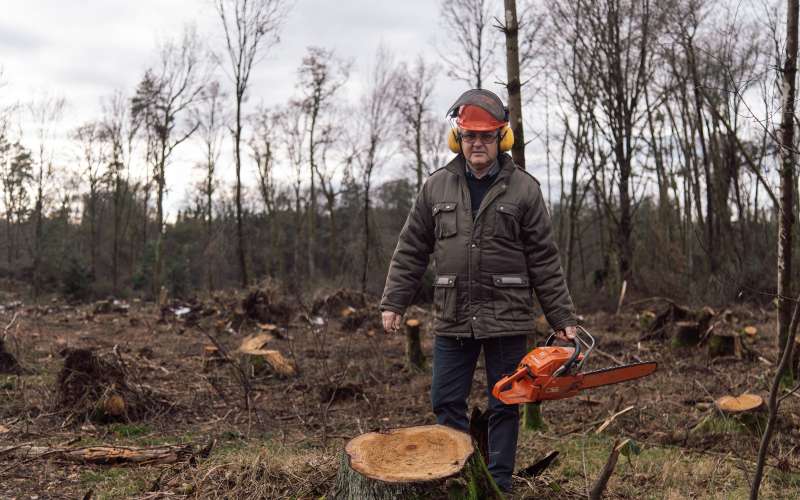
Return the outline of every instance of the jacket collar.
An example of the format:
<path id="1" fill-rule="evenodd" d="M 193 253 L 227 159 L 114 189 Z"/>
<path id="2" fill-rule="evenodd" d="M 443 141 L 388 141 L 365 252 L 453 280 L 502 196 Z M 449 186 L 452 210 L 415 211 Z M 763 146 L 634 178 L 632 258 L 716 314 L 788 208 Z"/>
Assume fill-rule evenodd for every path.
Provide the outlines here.
<path id="1" fill-rule="evenodd" d="M 500 168 L 496 181 L 497 181 L 509 178 L 515 167 L 511 156 L 506 153 L 503 153 L 498 156 L 497 161 Z M 458 154 L 444 167 L 450 172 L 458 176 L 463 180 L 466 180 L 466 171 L 467 167 L 465 158 L 462 154 Z"/>

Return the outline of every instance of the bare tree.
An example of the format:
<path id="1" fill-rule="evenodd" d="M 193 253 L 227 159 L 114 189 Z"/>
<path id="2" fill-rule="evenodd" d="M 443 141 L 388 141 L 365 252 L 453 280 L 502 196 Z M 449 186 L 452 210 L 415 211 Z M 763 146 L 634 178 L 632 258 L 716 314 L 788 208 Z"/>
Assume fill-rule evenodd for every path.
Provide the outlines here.
<path id="1" fill-rule="evenodd" d="M 300 277 L 301 270 L 299 252 L 299 240 L 302 228 L 301 213 L 302 198 L 301 193 L 303 167 L 305 163 L 305 151 L 303 147 L 303 142 L 307 129 L 301 104 L 296 101 L 291 101 L 287 107 L 276 114 L 276 121 L 279 125 L 280 139 L 287 159 L 292 168 L 293 173 L 292 188 L 294 196 L 294 223 L 295 231 L 292 242 L 293 257 L 292 262 L 292 274 L 296 279 Z"/>
<path id="2" fill-rule="evenodd" d="M 237 250 L 240 268 L 241 286 L 246 287 L 249 283 L 245 254 L 242 203 L 241 164 L 241 148 L 243 125 L 243 115 L 242 108 L 253 66 L 261 53 L 278 43 L 280 26 L 287 13 L 287 0 L 215 0 L 216 9 L 224 31 L 231 78 L 235 88 L 235 122 L 233 128 L 236 182 Z"/>
<path id="3" fill-rule="evenodd" d="M 276 219 L 276 190 L 275 167 L 278 150 L 277 137 L 278 133 L 277 129 L 281 126 L 281 120 L 285 118 L 262 106 L 251 118 L 253 134 L 249 142 L 251 153 L 256 164 L 256 170 L 258 182 L 258 189 L 264 205 L 269 237 L 269 249 L 267 257 L 267 271 L 270 276 L 274 276 L 278 269 L 278 254 L 279 250 L 278 231 L 278 225 Z"/>
<path id="4" fill-rule="evenodd" d="M 361 288 L 362 292 L 366 292 L 372 239 L 370 214 L 371 208 L 371 192 L 372 176 L 385 159 L 392 131 L 396 126 L 397 98 L 396 87 L 394 83 L 397 71 L 392 53 L 386 47 L 380 46 L 377 51 L 369 74 L 366 92 L 358 112 L 361 118 L 355 143 L 353 156 L 358 167 L 363 193 L 363 243 Z"/>
<path id="5" fill-rule="evenodd" d="M 80 149 L 79 159 L 83 169 L 84 179 L 89 186 L 88 201 L 89 237 L 90 257 L 90 271 L 92 279 L 96 279 L 97 271 L 97 241 L 98 199 L 100 186 L 108 172 L 103 170 L 107 167 L 109 153 L 107 149 L 108 142 L 101 124 L 95 121 L 91 121 L 79 126 L 73 133 L 74 139 L 78 141 Z"/>
<path id="6" fill-rule="evenodd" d="M 318 132 L 322 123 L 323 115 L 331 106 L 331 102 L 340 88 L 345 84 L 348 78 L 350 65 L 336 59 L 333 51 L 318 47 L 309 47 L 298 72 L 303 94 L 301 107 L 308 118 L 308 157 L 310 168 L 310 186 L 307 231 L 307 255 L 309 274 L 313 278 L 315 274 L 314 252 L 316 236 L 315 232 L 317 211 L 316 177 L 320 177 L 320 183 L 326 183 L 321 175 L 319 165 L 320 149 L 326 147 L 330 135 Z M 333 243 L 335 232 L 332 231 L 329 250 L 333 250 Z M 325 185 L 326 197 L 334 193 Z"/>
<path id="7" fill-rule="evenodd" d="M 112 193 L 113 226 L 112 247 L 112 288 L 115 294 L 119 292 L 120 256 L 120 246 L 121 240 L 127 229 L 127 223 L 133 207 L 125 206 L 131 192 L 130 173 L 130 166 L 134 152 L 135 141 L 138 133 L 139 125 L 131 116 L 129 99 L 120 91 L 114 93 L 103 102 L 104 116 L 102 123 L 104 137 L 110 143 L 109 163 L 108 161 L 109 175 L 108 180 L 110 184 Z"/>
<path id="8" fill-rule="evenodd" d="M 399 67 L 397 80 L 398 106 L 400 121 L 404 131 L 403 146 L 414 156 L 413 168 L 416 178 L 416 187 L 419 192 L 425 179 L 433 169 L 430 159 L 426 157 L 426 137 L 439 138 L 438 135 L 444 136 L 436 126 L 442 120 L 436 120 L 432 115 L 432 97 L 439 66 L 427 64 L 423 57 L 419 55 L 410 69 L 405 63 Z"/>
<path id="9" fill-rule="evenodd" d="M 199 43 L 195 30 L 186 29 L 180 42 L 170 41 L 164 43 L 160 50 L 160 60 L 158 66 L 147 70 L 132 100 L 132 113 L 137 119 L 141 118 L 145 127 L 151 131 L 150 137 L 154 140 L 150 158 L 157 190 L 156 207 L 157 238 L 152 283 L 152 290 L 157 298 L 161 288 L 163 262 L 164 196 L 166 185 L 166 168 L 173 152 L 197 130 L 199 124 L 191 120 L 187 115 L 192 105 L 198 98 L 202 89 L 202 77 L 200 63 L 198 57 Z"/>
<path id="10" fill-rule="evenodd" d="M 486 79 L 494 69 L 495 63 L 493 59 L 497 44 L 497 40 L 492 35 L 489 24 L 493 16 L 491 9 L 493 3 L 487 0 L 446 0 L 442 2 L 440 14 L 443 27 L 451 38 L 449 45 L 445 49 L 445 54 L 442 58 L 448 69 L 448 76 L 466 83 L 475 88 L 483 88 Z"/>
<path id="11" fill-rule="evenodd" d="M 44 216 L 47 193 L 46 191 L 52 179 L 54 171 L 56 128 L 62 117 L 66 102 L 64 98 L 60 97 L 43 96 L 40 100 L 29 103 L 28 108 L 34 125 L 36 146 L 33 165 L 34 165 L 33 178 L 35 193 L 34 210 L 33 214 L 34 220 L 33 271 L 34 298 L 38 300 L 42 284 L 41 267 L 43 252 L 44 228 Z"/>
<path id="12" fill-rule="evenodd" d="M 210 250 L 212 241 L 213 213 L 213 196 L 217 187 L 216 170 L 220 155 L 226 119 L 223 107 L 223 102 L 228 96 L 221 90 L 218 81 L 213 81 L 206 85 L 200 96 L 199 105 L 194 111 L 196 121 L 198 125 L 198 132 L 204 148 L 204 158 L 201 166 L 204 174 L 201 190 L 203 197 L 203 219 L 205 227 L 205 238 L 203 254 L 206 271 L 206 284 L 209 291 L 214 289 L 212 262 L 210 256 Z"/>

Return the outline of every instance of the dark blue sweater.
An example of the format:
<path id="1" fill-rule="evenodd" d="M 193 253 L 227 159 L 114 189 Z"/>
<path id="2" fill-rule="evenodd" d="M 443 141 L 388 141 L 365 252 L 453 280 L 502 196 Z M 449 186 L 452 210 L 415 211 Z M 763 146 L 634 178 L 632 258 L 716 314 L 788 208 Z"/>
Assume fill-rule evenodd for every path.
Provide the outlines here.
<path id="1" fill-rule="evenodd" d="M 474 176 L 469 170 L 467 166 L 467 171 L 466 178 L 470 194 L 472 214 L 473 220 L 477 214 L 483 199 L 497 176 L 499 169 L 495 172 L 486 175 L 479 179 Z"/>

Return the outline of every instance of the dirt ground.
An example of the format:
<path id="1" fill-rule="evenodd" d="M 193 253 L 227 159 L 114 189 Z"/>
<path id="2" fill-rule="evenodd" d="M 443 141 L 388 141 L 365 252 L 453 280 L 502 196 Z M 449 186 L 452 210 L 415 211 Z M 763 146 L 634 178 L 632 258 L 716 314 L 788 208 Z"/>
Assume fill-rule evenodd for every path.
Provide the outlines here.
<path id="1" fill-rule="evenodd" d="M 33 307 L 10 293 L 0 296 L 0 336 L 5 335 L 5 348 L 19 360 L 21 373 L 0 375 L 0 498 L 319 498 L 331 494 L 341 449 L 348 439 L 369 431 L 435 422 L 429 403 L 430 371 L 410 371 L 404 364 L 404 336 L 381 333 L 375 304 L 347 294 L 326 304 L 292 297 L 247 300 L 228 294 L 202 301 L 166 303 L 162 309 L 144 303 L 70 305 L 54 300 Z M 705 348 L 675 349 L 667 339 L 638 340 L 646 332 L 649 310 L 657 312 L 667 304 L 648 300 L 623 309 L 621 315 L 595 314 L 584 317 L 584 325 L 597 336 L 602 353 L 593 354 L 590 369 L 647 359 L 659 362 L 657 374 L 637 382 L 596 389 L 572 399 L 543 403 L 545 430 L 522 430 L 516 465 L 520 470 L 555 450 L 561 454 L 553 465 L 537 477 L 516 477 L 513 498 L 583 498 L 602 467 L 616 439 L 631 438 L 639 452 L 621 458 L 607 489 L 607 498 L 746 498 L 759 441 L 759 430 L 720 416 L 712 403 L 717 397 L 751 392 L 766 397 L 775 360 L 773 311 L 741 306 L 724 314 L 717 310 L 716 331 L 740 332 L 746 325 L 757 328 L 755 336 L 743 335 L 743 356 L 708 357 Z M 88 348 L 123 369 L 131 390 L 150 395 L 152 403 L 134 418 L 83 412 L 66 403 L 58 387 L 65 356 L 77 348 Z M 101 444 L 123 446 L 192 445 L 192 458 L 167 465 L 105 466 L 70 463 L 56 456 L 30 459 L 13 452 L 24 446 L 81 447 Z M 800 396 L 784 400 L 761 498 L 800 498 Z M 267 348 L 281 352 L 299 374 L 284 376 L 267 369 L 250 372 L 250 365 L 210 359 L 207 353 L 215 344 L 237 361 L 236 349 L 247 335 L 269 332 Z M 479 362 L 470 404 L 486 407 L 486 376 Z M 423 320 L 423 349 L 430 363 L 431 343 L 429 311 L 414 307 L 409 314 Z"/>

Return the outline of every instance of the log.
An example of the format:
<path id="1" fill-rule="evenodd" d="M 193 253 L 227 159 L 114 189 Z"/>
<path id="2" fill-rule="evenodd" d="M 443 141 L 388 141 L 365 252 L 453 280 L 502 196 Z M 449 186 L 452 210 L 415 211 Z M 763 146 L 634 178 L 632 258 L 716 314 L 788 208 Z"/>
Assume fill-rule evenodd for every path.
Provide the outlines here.
<path id="1" fill-rule="evenodd" d="M 734 356 L 738 358 L 742 358 L 742 344 L 740 336 L 737 334 L 725 333 L 712 333 L 708 339 L 707 350 L 707 354 L 709 358 L 725 356 Z"/>
<path id="2" fill-rule="evenodd" d="M 700 326 L 698 322 L 694 321 L 677 321 L 672 326 L 673 331 L 672 336 L 672 347 L 677 349 L 697 346 L 699 344 L 701 336 Z"/>
<path id="3" fill-rule="evenodd" d="M 430 425 L 395 429 L 383 432 L 373 432 L 360 435 L 348 442 L 342 454 L 333 498 L 351 500 L 385 500 L 403 498 L 437 498 L 444 497 L 475 500 L 482 499 L 503 499 L 502 494 L 493 480 L 480 454 L 474 447 L 470 436 L 454 429 L 438 425 Z"/>
<path id="4" fill-rule="evenodd" d="M 295 365 L 281 353 L 276 350 L 259 349 L 250 351 L 240 351 L 240 358 L 249 375 L 254 376 L 271 371 L 276 374 L 283 377 L 291 377 L 297 375 L 297 369 Z"/>
<path id="5" fill-rule="evenodd" d="M 425 371 L 425 357 L 421 347 L 420 329 L 421 325 L 421 321 L 417 319 L 409 319 L 405 322 L 406 344 L 406 363 L 408 368 L 414 371 Z"/>
<path id="6" fill-rule="evenodd" d="M 130 464 L 168 464 L 188 460 L 193 454 L 193 447 L 189 445 L 176 445 L 145 448 L 110 446 L 99 446 L 72 448 L 57 448 L 27 445 L 0 448 L 0 458 L 12 457 L 20 459 L 39 459 L 50 458 L 75 463 L 105 465 Z"/>

